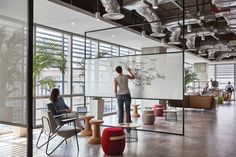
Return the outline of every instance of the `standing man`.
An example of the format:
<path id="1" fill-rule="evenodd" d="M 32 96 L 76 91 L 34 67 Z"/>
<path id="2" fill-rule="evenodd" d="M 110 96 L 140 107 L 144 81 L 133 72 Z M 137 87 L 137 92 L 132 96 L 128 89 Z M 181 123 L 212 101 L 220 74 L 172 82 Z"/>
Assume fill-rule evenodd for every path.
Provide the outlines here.
<path id="1" fill-rule="evenodd" d="M 232 91 L 233 93 L 234 89 L 230 82 L 229 81 L 225 88 L 226 92 L 227 90 L 228 97 L 228 101 L 231 101 Z"/>
<path id="2" fill-rule="evenodd" d="M 128 75 L 123 74 L 122 72 L 122 68 L 121 66 L 117 66 L 116 69 L 115 69 L 118 75 L 114 78 L 114 93 L 117 98 L 118 106 L 119 114 L 118 112 L 119 123 L 123 123 L 123 119 L 124 111 L 123 112 L 124 103 L 125 103 L 126 121 L 127 123 L 131 123 L 130 107 L 131 103 L 131 98 L 130 91 L 128 85 L 128 79 L 134 79 L 135 77 L 133 73 L 132 73 L 130 68 L 127 69 L 129 73 Z M 117 90 L 117 85 L 119 88 L 118 93 Z"/>

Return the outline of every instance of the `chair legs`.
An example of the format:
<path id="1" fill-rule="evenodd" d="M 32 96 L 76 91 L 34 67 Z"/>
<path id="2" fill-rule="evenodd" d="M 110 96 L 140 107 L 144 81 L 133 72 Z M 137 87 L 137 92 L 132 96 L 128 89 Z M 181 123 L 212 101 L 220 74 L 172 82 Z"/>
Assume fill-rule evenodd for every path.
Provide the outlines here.
<path id="1" fill-rule="evenodd" d="M 49 141 L 51 140 L 49 135 L 46 148 L 46 153 L 47 155 L 51 155 L 65 140 L 66 142 L 66 139 L 64 139 L 50 152 L 48 152 Z"/>
<path id="2" fill-rule="evenodd" d="M 76 138 L 77 148 L 79 152 L 79 147 L 78 138 L 77 134 L 75 136 Z"/>
<path id="3" fill-rule="evenodd" d="M 59 130 L 62 126 L 62 125 L 58 127 L 53 131 L 52 132 L 51 128 L 46 132 L 48 132 L 48 137 L 47 141 L 40 145 L 39 146 L 39 142 L 41 138 L 42 133 L 47 131 L 44 129 L 44 124 L 43 126 L 40 132 L 39 136 L 37 140 L 36 146 L 38 149 L 46 145 L 46 153 L 47 155 L 51 155 L 65 140 L 66 145 L 67 143 L 67 137 L 62 140 L 56 147 L 55 145 L 55 148 L 49 152 L 48 148 L 51 140 L 57 136 L 58 129 Z M 74 134 L 76 138 L 77 148 L 79 152 L 79 146 L 77 133 L 78 133 L 76 128 L 75 121 L 74 122 Z M 43 125 L 45 121 L 45 124 L 49 126 L 50 126 L 49 123 L 50 125 L 48 118 L 46 117 L 42 117 L 42 119 Z M 63 137 L 65 136 L 60 136 Z M 71 131 L 73 131 L 72 129 Z M 70 137 L 72 137 L 71 135 Z"/>
<path id="4" fill-rule="evenodd" d="M 38 138 L 36 145 L 37 148 L 39 149 L 49 142 L 51 140 L 56 137 L 56 135 L 52 135 L 50 138 L 50 140 L 45 142 L 39 146 L 39 141 L 41 137 L 41 136 L 44 131 L 42 128 Z"/>
<path id="5" fill-rule="evenodd" d="M 55 134 L 51 134 L 51 132 L 48 136 L 48 137 L 47 141 L 42 144 L 39 146 L 39 143 L 42 133 L 45 131 L 42 129 L 39 135 L 36 145 L 37 148 L 39 149 L 45 145 L 46 145 L 46 153 L 47 155 L 51 155 L 61 144 L 65 141 L 67 145 L 67 139 L 65 138 L 51 151 L 49 152 L 48 148 L 51 140 L 57 136 Z M 78 137 L 76 133 L 75 135 L 77 146 L 78 152 L 79 150 L 79 148 Z"/>
<path id="6" fill-rule="evenodd" d="M 77 133 L 76 128 L 76 122 L 74 120 L 74 129 L 76 140 L 77 146 L 78 152 L 79 150 L 79 146 Z"/>

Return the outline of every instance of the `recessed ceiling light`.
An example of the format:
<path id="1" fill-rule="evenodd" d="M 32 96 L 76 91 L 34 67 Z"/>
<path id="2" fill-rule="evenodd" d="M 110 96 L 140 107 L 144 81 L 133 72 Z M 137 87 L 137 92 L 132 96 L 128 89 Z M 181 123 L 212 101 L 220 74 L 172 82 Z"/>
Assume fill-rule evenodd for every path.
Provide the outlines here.
<path id="1" fill-rule="evenodd" d="M 112 35 L 113 39 L 115 36 L 113 33 Z"/>
<path id="2" fill-rule="evenodd" d="M 75 23 L 73 22 L 71 22 L 71 25 L 75 25 Z"/>

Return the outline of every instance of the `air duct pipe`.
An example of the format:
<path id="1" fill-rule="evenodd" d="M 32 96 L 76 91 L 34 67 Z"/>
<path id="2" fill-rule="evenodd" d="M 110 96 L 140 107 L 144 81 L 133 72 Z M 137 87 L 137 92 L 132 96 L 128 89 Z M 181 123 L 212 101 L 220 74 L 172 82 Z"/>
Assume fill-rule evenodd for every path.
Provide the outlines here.
<path id="1" fill-rule="evenodd" d="M 148 5 L 144 3 L 137 3 L 135 7 L 136 12 L 145 18 L 148 22 L 157 21 L 157 22 L 150 23 L 153 34 L 152 32 L 151 36 L 158 37 L 163 37 L 166 35 L 163 32 L 162 24 L 161 23 L 159 18 L 155 13 L 153 9 Z"/>
<path id="2" fill-rule="evenodd" d="M 204 45 L 206 46 L 201 46 L 199 49 L 199 56 L 207 56 L 207 51 L 208 49 L 212 49 L 215 47 L 212 45 Z"/>
<path id="3" fill-rule="evenodd" d="M 120 13 L 120 7 L 118 2 L 116 1 L 118 0 L 100 0 L 105 9 L 107 13 L 102 16 L 106 19 L 113 20 L 118 20 L 124 18 L 124 15 Z"/>
<path id="4" fill-rule="evenodd" d="M 225 51 L 224 51 L 218 56 L 217 56 L 216 60 L 220 61 L 221 60 L 225 58 L 228 58 L 232 56 L 236 56 L 236 52 L 228 51 L 229 52 Z"/>
<path id="5" fill-rule="evenodd" d="M 186 40 L 186 45 L 188 49 L 189 50 L 193 50 L 191 51 L 197 50 L 195 48 L 195 44 L 196 34 L 187 34 L 189 35 L 185 35 L 187 36 L 185 37 L 187 41 Z"/>
<path id="6" fill-rule="evenodd" d="M 181 33 L 181 28 L 178 26 L 174 27 L 167 27 L 168 31 L 172 32 L 171 33 L 171 35 L 169 39 L 170 39 L 169 45 L 170 44 L 181 44 L 181 42 L 179 42 L 179 37 Z"/>
<path id="7" fill-rule="evenodd" d="M 212 4 L 216 5 L 216 7 L 221 8 L 226 8 L 226 7 L 230 9 L 230 11 L 222 12 L 221 11 L 220 15 L 221 13 L 227 22 L 229 26 L 234 25 L 236 26 L 235 23 L 236 19 L 235 21 L 234 15 L 236 11 L 235 7 L 236 5 L 236 1 L 234 0 L 228 1 L 230 0 L 225 1 L 219 0 L 212 0 Z M 232 29 L 230 30 L 235 33 L 236 33 L 236 30 Z"/>
<path id="8" fill-rule="evenodd" d="M 208 50 L 208 59 L 213 60 L 215 59 L 215 50 Z"/>

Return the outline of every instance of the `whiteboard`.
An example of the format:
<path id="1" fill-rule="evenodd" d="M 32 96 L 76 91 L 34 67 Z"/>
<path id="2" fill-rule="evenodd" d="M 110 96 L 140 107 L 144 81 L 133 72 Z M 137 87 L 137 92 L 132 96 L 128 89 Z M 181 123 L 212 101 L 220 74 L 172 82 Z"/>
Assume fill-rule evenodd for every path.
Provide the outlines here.
<path id="1" fill-rule="evenodd" d="M 133 80 L 129 80 L 129 87 L 132 99 L 133 98 L 162 99 L 176 99 L 183 100 L 183 60 L 182 53 L 169 53 L 165 54 L 159 54 L 131 56 L 109 58 L 89 59 L 85 59 L 85 96 L 100 97 L 115 97 L 114 92 L 114 78 L 117 74 L 114 68 L 119 65 L 123 67 L 123 74 L 128 74 L 127 68 L 130 67 L 136 78 Z"/>

